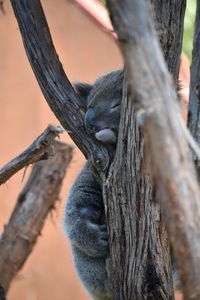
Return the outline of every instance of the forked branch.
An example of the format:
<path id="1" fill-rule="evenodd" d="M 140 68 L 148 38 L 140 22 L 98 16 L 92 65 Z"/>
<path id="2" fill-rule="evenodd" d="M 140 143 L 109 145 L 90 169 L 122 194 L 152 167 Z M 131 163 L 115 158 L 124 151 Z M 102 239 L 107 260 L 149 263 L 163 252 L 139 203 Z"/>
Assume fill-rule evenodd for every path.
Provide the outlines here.
<path id="1" fill-rule="evenodd" d="M 10 0 L 20 29 L 24 45 L 30 64 L 46 100 L 51 109 L 60 122 L 86 157 L 89 157 L 95 167 L 100 170 L 108 164 L 109 158 L 106 149 L 88 135 L 84 126 L 84 114 L 81 108 L 81 103 L 79 97 L 75 92 L 63 69 L 62 65 L 55 50 L 48 26 L 41 4 L 39 0 Z"/>

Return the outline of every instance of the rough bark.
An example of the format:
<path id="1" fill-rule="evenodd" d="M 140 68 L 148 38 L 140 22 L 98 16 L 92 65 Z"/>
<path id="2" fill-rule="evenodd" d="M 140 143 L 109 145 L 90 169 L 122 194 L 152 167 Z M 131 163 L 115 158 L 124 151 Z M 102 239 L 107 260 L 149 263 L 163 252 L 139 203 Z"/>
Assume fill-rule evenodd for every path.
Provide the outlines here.
<path id="1" fill-rule="evenodd" d="M 19 25 L 28 57 L 45 97 L 51 108 L 60 121 L 64 128 L 66 128 L 71 136 L 86 156 L 88 156 L 99 171 L 104 170 L 101 174 L 105 184 L 109 184 L 110 176 L 107 181 L 107 177 L 104 173 L 109 161 L 108 155 L 105 149 L 88 137 L 83 126 L 83 116 L 80 110 L 78 97 L 74 92 L 69 82 L 66 77 L 56 54 L 42 10 L 39 1 L 11 0 Z M 159 248 L 166 249 L 155 243 L 161 243 L 165 245 L 165 239 L 151 242 L 151 237 L 146 234 L 143 224 L 147 224 L 150 227 L 161 228 L 162 233 L 162 227 L 156 227 L 159 222 L 160 218 L 156 205 L 149 209 L 148 203 L 140 204 L 138 199 L 136 216 L 141 212 L 141 218 L 136 222 L 136 226 L 140 227 L 148 241 L 141 243 L 145 248 L 145 256 L 146 262 L 142 264 L 142 269 L 148 266 L 147 262 L 148 246 L 153 250 L 148 257 L 148 262 L 150 262 L 150 267 L 146 269 L 148 274 L 144 275 L 149 281 L 142 286 L 140 280 L 140 286 L 139 293 L 142 293 L 142 288 L 146 288 L 148 297 L 155 296 L 155 290 L 159 290 L 159 297 L 163 290 L 162 299 L 166 299 L 166 285 L 171 281 L 168 277 L 168 270 L 162 270 L 163 265 L 155 266 L 157 251 Z M 147 189 L 145 190 L 139 188 L 142 180 L 148 182 L 148 176 L 141 179 L 139 175 L 137 180 L 134 189 L 150 197 L 151 191 Z M 133 240 L 131 232 L 127 233 L 127 226 L 133 226 L 126 222 L 125 233 L 128 235 L 125 237 L 127 249 L 131 248 Z M 150 214 L 155 214 L 153 218 L 157 221 L 152 223 L 147 219 L 143 218 L 142 213 L 146 213 L 148 209 Z M 131 264 L 127 273 L 127 269 L 124 277 L 131 284 L 134 282 L 130 276 L 132 275 Z M 160 277 L 155 281 L 156 275 L 151 286 L 150 281 L 153 273 L 156 269 L 156 274 L 163 274 L 164 278 Z M 131 220 L 130 212 L 127 208 L 123 210 L 125 218 L 128 214 L 127 222 Z M 120 195 L 121 191 L 117 187 L 119 181 L 117 181 L 115 195 Z M 115 223 L 110 224 L 113 218 L 109 218 L 109 227 L 112 229 Z M 163 254 L 163 260 L 167 263 L 165 259 L 165 251 L 159 255 L 159 260 Z M 127 257 L 123 259 L 124 254 L 121 252 L 122 259 L 128 264 Z M 136 170 L 141 170 L 142 163 L 138 165 Z M 136 258 L 142 252 L 134 253 Z M 114 231 L 113 238 L 119 233 Z M 121 289 L 126 288 L 126 281 Z M 104 196 L 106 193 L 106 185 L 104 188 Z M 168 295 L 171 293 L 171 288 L 169 288 Z M 142 149 L 142 143 L 141 146 L 134 146 Z M 128 150 L 132 151 L 132 145 Z M 108 203 L 107 210 L 110 210 L 109 205 Z M 155 236 L 161 236 L 160 232 Z M 124 131 L 130 130 L 125 127 Z M 130 293 L 126 292 L 127 298 Z M 173 66 L 177 63 L 171 62 Z M 129 154 L 132 159 L 132 152 Z M 176 43 L 173 39 L 171 43 Z M 125 203 L 129 201 L 127 197 Z M 121 226 L 123 223 L 117 222 Z M 175 60 L 178 61 L 177 55 Z M 142 248 L 140 245 L 139 252 Z M 129 140 L 131 135 L 129 132 Z M 122 186 L 125 188 L 126 184 Z M 136 296 L 140 294 L 135 293 Z"/>
<path id="2" fill-rule="evenodd" d="M 0 286 L 1 290 L 7 292 L 10 285 L 11 281 L 16 275 L 22 267 L 32 250 L 42 229 L 46 217 L 50 211 L 54 208 L 56 200 L 58 200 L 61 187 L 64 176 L 72 155 L 72 147 L 66 144 L 54 140 L 54 144 L 56 151 L 56 155 L 51 157 L 47 160 L 41 161 L 34 165 L 33 169 L 28 181 L 23 190 L 20 194 L 16 205 L 9 221 L 8 225 L 6 225 L 0 240 Z"/>
<path id="3" fill-rule="evenodd" d="M 155 27 L 159 37 L 160 43 L 163 53 L 166 62 L 168 67 L 169 72 L 173 75 L 176 85 L 179 73 L 180 63 L 180 57 L 182 49 L 183 25 L 186 6 L 186 0 L 169 0 L 165 1 L 159 0 L 151 0 L 152 5 L 153 3 L 154 11 Z"/>
<path id="4" fill-rule="evenodd" d="M 137 123 L 135 112 L 131 103 L 127 98 L 125 88 L 124 99 L 121 114 L 121 120 L 118 144 L 115 160 L 111 167 L 109 174 L 109 180 L 104 187 L 104 198 L 108 225 L 111 256 L 111 272 L 110 276 L 113 283 L 114 299 L 136 299 L 174 299 L 171 267 L 170 263 L 168 241 L 165 228 L 161 219 L 159 204 L 155 201 L 151 181 L 148 172 L 148 161 L 145 161 L 144 154 L 144 141 Z"/>
<path id="5" fill-rule="evenodd" d="M 102 145 L 90 137 L 86 131 L 84 125 L 84 113 L 81 108 L 81 103 L 79 97 L 75 92 L 64 71 L 53 44 L 50 33 L 41 4 L 39 0 L 10 0 L 19 26 L 19 27 L 28 59 L 38 82 L 46 100 L 55 115 L 85 156 L 89 158 L 98 170 L 107 166 L 109 161 L 108 153 Z"/>
<path id="6" fill-rule="evenodd" d="M 59 134 L 63 132 L 62 128 L 58 126 L 56 127 L 52 125 L 48 125 L 48 126 L 44 132 L 24 151 L 23 152 L 0 169 L 0 185 L 4 183 L 12 176 L 20 170 L 25 167 L 38 161 L 42 159 L 48 158 L 48 151 L 50 151 L 49 147 L 52 143 L 53 139 L 54 139 L 59 136 Z"/>
<path id="7" fill-rule="evenodd" d="M 143 138 L 141 132 L 139 131 L 133 108 L 126 99 L 121 112 L 122 118 L 122 122 L 120 128 L 125 131 L 119 134 L 119 143 L 116 156 L 116 160 L 110 171 L 108 184 L 104 189 L 111 244 L 112 268 L 112 276 L 115 295 L 114 299 L 171 299 L 174 297 L 171 277 L 171 269 L 169 263 L 169 258 L 168 243 L 163 221 L 160 215 L 160 208 L 159 204 L 155 202 L 155 195 L 152 195 L 152 184 L 148 174 L 148 167 L 144 161 L 143 144 Z M 161 2 L 153 0 L 155 8 L 154 19 L 155 17 L 160 40 L 168 67 L 176 82 L 178 77 L 182 41 L 183 21 L 184 16 L 183 1 L 176 2 L 170 1 Z M 176 8 L 182 17 L 177 21 L 177 12 Z"/>
<path id="8" fill-rule="evenodd" d="M 199 201 L 200 197 L 200 193 L 192 158 L 187 143 L 188 134 L 181 119 L 179 110 L 175 100 L 176 96 L 175 92 L 171 84 L 171 78 L 168 73 L 156 38 L 156 34 L 152 24 L 152 19 L 148 3 L 142 0 L 124 0 L 123 2 L 119 0 L 109 0 L 108 2 L 112 20 L 119 39 L 119 44 L 125 59 L 125 63 L 127 70 L 127 77 L 130 88 L 131 99 L 134 103 L 137 113 L 137 118 L 144 131 L 145 137 L 145 145 L 148 150 L 151 160 L 151 167 L 155 182 L 159 190 L 159 199 L 162 206 L 166 226 L 175 256 L 182 282 L 184 294 L 186 299 L 200 299 L 200 259 L 198 255 L 200 252 L 200 206 Z M 151 48 L 146 46 L 151 44 Z"/>
<path id="9" fill-rule="evenodd" d="M 188 116 L 188 125 L 191 132 L 193 136 L 199 145 L 200 145 L 200 3 L 198 0 L 197 2 L 196 18 L 195 25 L 195 33 L 193 42 L 193 46 L 192 61 L 191 70 L 190 91 L 189 111 Z M 200 160 L 196 156 L 195 159 L 198 175 L 200 180 Z"/>

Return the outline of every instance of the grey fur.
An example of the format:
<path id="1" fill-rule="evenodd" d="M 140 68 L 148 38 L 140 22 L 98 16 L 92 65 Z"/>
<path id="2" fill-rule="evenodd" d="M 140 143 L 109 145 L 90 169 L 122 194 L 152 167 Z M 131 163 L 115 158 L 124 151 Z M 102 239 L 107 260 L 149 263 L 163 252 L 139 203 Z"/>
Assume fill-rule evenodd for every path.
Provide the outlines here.
<path id="1" fill-rule="evenodd" d="M 65 210 L 64 225 L 65 231 L 71 243 L 72 251 L 74 262 L 78 275 L 84 286 L 91 296 L 96 300 L 112 300 L 111 289 L 106 270 L 106 262 L 109 257 L 109 251 L 107 231 L 104 212 L 101 184 L 97 175 L 90 167 L 87 162 L 76 180 L 70 191 Z M 82 98 L 82 106 L 87 105 L 86 109 L 85 124 L 87 129 L 101 142 L 105 144 L 115 146 L 117 139 L 120 114 L 120 108 L 122 93 L 122 88 L 123 74 L 122 70 L 117 70 L 103 76 L 96 81 L 93 86 L 82 83 L 74 85 L 76 90 Z"/>
<path id="2" fill-rule="evenodd" d="M 101 187 L 98 178 L 87 162 L 78 176 L 71 190 L 67 201 L 65 215 L 65 231 L 71 243 L 74 262 L 77 272 L 83 284 L 90 294 L 94 299 L 103 300 L 110 299 L 111 291 L 107 278 L 106 267 L 106 260 L 109 256 L 108 240 L 106 227 Z"/>
<path id="3" fill-rule="evenodd" d="M 109 249 L 101 186 L 100 181 L 96 173 L 90 167 L 88 163 L 86 163 L 71 189 L 66 206 L 64 221 L 65 231 L 71 243 L 73 256 L 76 269 L 81 281 L 91 296 L 96 300 L 112 300 L 111 288 L 108 279 L 106 268 L 109 257 Z M 117 140 L 120 115 L 120 107 L 122 94 L 123 70 L 117 70 L 105 75 L 100 78 L 92 85 L 82 83 L 76 84 L 75 88 L 81 97 L 82 101 L 82 106 L 86 109 L 85 122 L 86 128 L 101 142 L 110 148 L 115 149 Z M 177 283 L 176 277 L 178 276 L 174 267 L 173 272 L 175 284 Z"/>
<path id="4" fill-rule="evenodd" d="M 108 145 L 109 144 L 116 145 L 118 133 L 119 124 L 120 116 L 120 108 L 122 96 L 123 72 L 122 70 L 117 70 L 103 76 L 96 81 L 93 86 L 88 95 L 87 102 L 87 111 L 85 117 L 85 125 L 88 130 L 92 132 L 97 139 L 104 144 Z"/>

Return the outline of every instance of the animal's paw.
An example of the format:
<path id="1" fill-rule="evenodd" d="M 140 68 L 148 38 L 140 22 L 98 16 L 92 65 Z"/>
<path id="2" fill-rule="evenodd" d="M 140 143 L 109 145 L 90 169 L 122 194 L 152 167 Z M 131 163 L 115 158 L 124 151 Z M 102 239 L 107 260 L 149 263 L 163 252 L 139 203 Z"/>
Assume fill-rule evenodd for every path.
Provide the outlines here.
<path id="1" fill-rule="evenodd" d="M 108 235 L 106 225 L 91 224 L 92 233 L 93 237 L 92 236 L 93 242 L 93 246 L 92 248 L 93 256 L 108 256 L 109 252 L 108 237 Z"/>

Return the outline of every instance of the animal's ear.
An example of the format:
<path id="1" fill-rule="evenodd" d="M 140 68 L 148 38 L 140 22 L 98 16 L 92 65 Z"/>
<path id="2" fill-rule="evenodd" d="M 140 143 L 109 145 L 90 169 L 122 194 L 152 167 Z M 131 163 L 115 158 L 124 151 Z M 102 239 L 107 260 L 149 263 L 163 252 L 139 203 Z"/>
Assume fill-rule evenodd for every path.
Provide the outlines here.
<path id="1" fill-rule="evenodd" d="M 88 96 L 93 86 L 93 85 L 86 83 L 80 82 L 76 82 L 78 83 L 74 83 L 73 85 L 75 89 L 75 90 L 80 97 L 81 99 L 81 103 L 86 110 L 87 106 L 87 102 Z"/>

